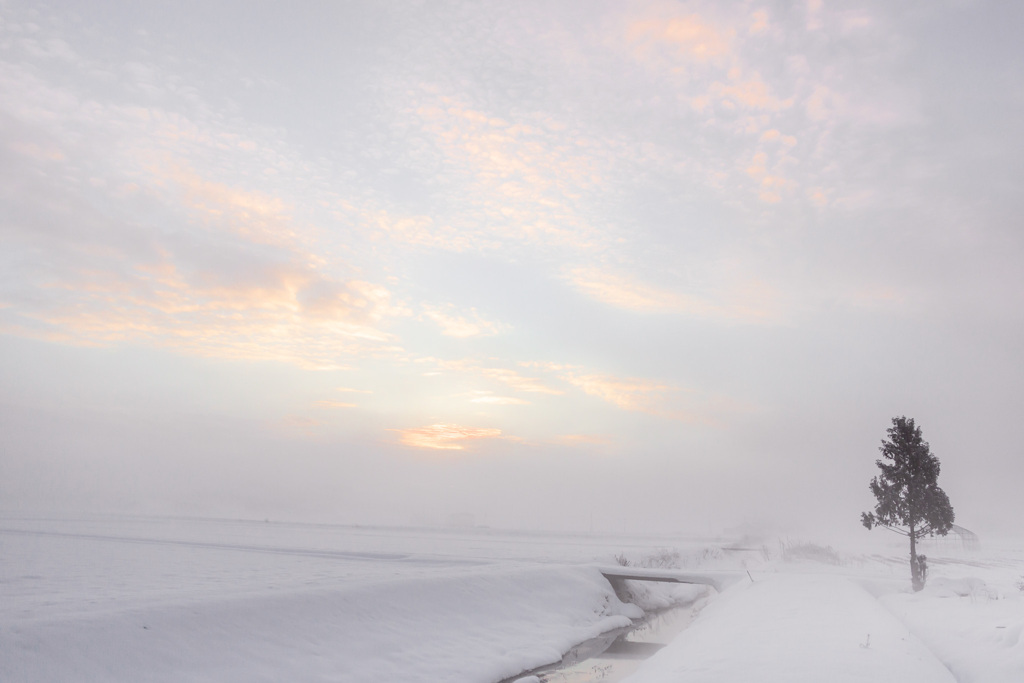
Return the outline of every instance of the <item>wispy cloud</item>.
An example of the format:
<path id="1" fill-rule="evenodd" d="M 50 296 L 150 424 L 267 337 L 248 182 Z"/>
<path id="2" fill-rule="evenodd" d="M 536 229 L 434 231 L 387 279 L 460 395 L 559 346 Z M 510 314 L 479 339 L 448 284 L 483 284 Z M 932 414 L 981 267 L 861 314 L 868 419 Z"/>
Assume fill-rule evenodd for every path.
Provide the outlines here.
<path id="1" fill-rule="evenodd" d="M 314 407 L 319 408 L 335 409 L 336 408 L 354 408 L 358 406 L 355 404 L 334 400 L 326 399 L 314 402 Z"/>
<path id="2" fill-rule="evenodd" d="M 417 129 L 407 143 L 415 151 L 418 170 L 437 178 L 459 178 L 458 190 L 448 190 L 443 198 L 452 209 L 434 217 L 412 217 L 378 222 L 391 239 L 460 251 L 468 249 L 489 250 L 505 246 L 524 245 L 544 249 L 594 250 L 608 241 L 597 215 L 588 210 L 586 199 L 611 190 L 608 170 L 612 158 L 605 144 L 543 113 L 523 112 L 512 120 L 460 95 L 446 94 L 434 85 L 424 84 L 418 90 L 415 105 L 407 114 Z"/>
<path id="3" fill-rule="evenodd" d="M 724 59 L 731 55 L 733 31 L 716 27 L 695 13 L 679 15 L 637 19 L 629 23 L 626 29 L 626 38 L 633 46 L 638 57 L 649 61 L 660 52 L 667 55 L 675 63 L 690 61 L 700 63 Z"/>
<path id="4" fill-rule="evenodd" d="M 575 371 L 562 374 L 561 379 L 577 387 L 588 395 L 598 398 L 626 411 L 643 413 L 657 417 L 691 424 L 720 425 L 725 417 L 753 410 L 750 405 L 727 396 L 677 386 L 669 382 L 647 378 L 629 377 Z"/>
<path id="5" fill-rule="evenodd" d="M 676 293 L 639 282 L 628 276 L 610 273 L 606 270 L 593 267 L 574 268 L 568 272 L 568 280 L 577 289 L 594 299 L 610 305 L 630 310 L 644 312 L 677 312 L 685 308 L 685 298 Z"/>
<path id="6" fill-rule="evenodd" d="M 722 193 L 746 186 L 756 201 L 781 208 L 797 202 L 823 206 L 834 203 L 839 196 L 858 192 L 836 185 L 850 180 L 837 170 L 857 160 L 848 138 L 870 139 L 873 129 L 896 129 L 920 118 L 911 88 L 870 88 L 868 80 L 821 45 L 821 32 L 850 49 L 889 50 L 899 42 L 869 9 L 851 9 L 814 1 L 784 14 L 767 7 L 753 9 L 747 5 L 704 4 L 698 7 L 660 4 L 630 5 L 609 31 L 608 45 L 647 70 L 670 99 L 689 103 L 694 115 L 689 122 L 707 134 L 716 130 L 715 145 L 685 159 L 686 179 Z M 747 174 L 748 162 L 756 154 L 768 154 L 762 174 Z M 768 147 L 763 133 L 778 132 L 786 147 Z"/>
<path id="7" fill-rule="evenodd" d="M 431 363 L 446 371 L 471 374 L 483 377 L 492 381 L 500 383 L 521 392 L 560 395 L 564 391 L 548 386 L 539 378 L 525 376 L 513 369 L 486 365 L 481 361 L 474 359 L 446 360 L 433 358 L 423 358 L 418 362 Z"/>
<path id="8" fill-rule="evenodd" d="M 558 444 L 568 446 L 580 448 L 585 447 L 602 447 L 614 445 L 614 440 L 610 435 L 594 434 L 564 434 L 554 437 L 551 441 Z"/>
<path id="9" fill-rule="evenodd" d="M 479 369 L 479 373 L 485 377 L 502 383 L 516 390 L 531 393 L 539 393 L 553 395 L 558 395 L 563 393 L 562 391 L 548 386 L 538 379 L 524 376 L 514 370 L 506 368 L 499 368 L 485 367 Z"/>
<path id="10" fill-rule="evenodd" d="M 693 101 L 697 109 L 702 110 L 710 103 L 715 103 L 719 106 L 730 110 L 739 107 L 755 110 L 774 112 L 793 106 L 793 98 L 781 99 L 775 95 L 770 87 L 756 71 L 746 76 L 739 67 L 735 67 L 726 74 L 726 79 L 713 82 L 705 95 L 696 97 Z"/>
<path id="11" fill-rule="evenodd" d="M 423 316 L 439 326 L 443 335 L 462 338 L 468 337 L 496 335 L 508 328 L 504 325 L 484 319 L 473 307 L 464 312 L 458 311 L 454 305 L 449 304 L 440 306 L 425 304 L 423 308 Z"/>
<path id="12" fill-rule="evenodd" d="M 481 440 L 508 439 L 499 428 L 477 428 L 448 424 L 437 424 L 419 428 L 395 429 L 390 431 L 398 432 L 401 443 L 406 446 L 431 450 L 464 450 L 473 443 Z"/>
<path id="13" fill-rule="evenodd" d="M 530 405 L 530 401 L 521 398 L 493 395 L 493 393 L 488 391 L 478 391 L 473 393 L 472 398 L 469 399 L 471 403 L 494 405 Z"/>
<path id="14" fill-rule="evenodd" d="M 143 343 L 203 356 L 281 360 L 312 368 L 341 368 L 346 357 L 387 353 L 397 340 L 386 328 L 388 319 L 409 314 L 386 287 L 355 275 L 349 263 L 323 258 L 316 230 L 296 215 L 295 201 L 266 189 L 274 186 L 252 176 L 224 173 L 224 162 L 262 161 L 266 172 L 297 164 L 251 141 L 250 131 L 234 131 L 190 98 L 192 116 L 177 111 L 96 101 L 83 104 L 74 88 L 50 83 L 36 70 L 6 62 L 0 64 L 1 109 L 20 132 L 14 142 L 17 185 L 4 188 L 4 204 L 18 208 L 19 219 L 6 226 L 5 243 L 12 253 L 41 255 L 19 259 L 20 275 L 0 292 L 5 307 L 0 322 L 2 332 L 80 345 Z M 126 72 L 129 78 L 159 80 L 156 69 L 138 67 Z M 94 77 L 95 66 L 76 62 L 84 81 Z M 173 100 L 176 94 L 164 83 L 158 100 Z"/>
<path id="15" fill-rule="evenodd" d="M 666 395 L 679 390 L 663 382 L 637 378 L 622 378 L 606 375 L 582 374 L 568 374 L 561 376 L 564 380 L 578 387 L 586 393 L 611 403 L 625 410 L 644 412 L 657 415 L 666 415 Z"/>
<path id="16" fill-rule="evenodd" d="M 381 327 L 388 318 L 405 314 L 405 308 L 394 305 L 388 288 L 358 279 L 337 280 L 313 254 L 291 243 L 294 230 L 279 200 L 201 181 L 190 173 L 185 192 L 201 191 L 201 201 L 194 197 L 187 206 L 206 231 L 171 239 L 151 236 L 156 249 L 140 258 L 116 242 L 62 245 L 74 256 L 60 270 L 45 270 L 33 276 L 45 296 L 12 300 L 3 320 L 5 330 L 72 343 L 105 344 L 139 340 L 200 355 L 284 360 L 310 367 L 338 368 L 344 356 L 378 351 L 393 343 L 393 336 Z M 149 192 L 133 190 L 138 199 L 153 198 Z"/>
<path id="17" fill-rule="evenodd" d="M 702 318 L 751 323 L 770 322 L 778 318 L 779 310 L 770 287 L 753 281 L 741 284 L 732 284 L 726 291 L 717 293 L 714 297 L 688 295 L 644 283 L 624 274 L 616 274 L 605 269 L 591 268 L 577 268 L 568 271 L 568 280 L 572 286 L 594 299 L 619 308 L 642 313 L 679 314 Z"/>
<path id="18" fill-rule="evenodd" d="M 289 436 L 298 435 L 309 437 L 314 436 L 324 424 L 320 420 L 306 416 L 292 414 L 271 423 L 270 427 L 277 431 L 283 432 Z"/>

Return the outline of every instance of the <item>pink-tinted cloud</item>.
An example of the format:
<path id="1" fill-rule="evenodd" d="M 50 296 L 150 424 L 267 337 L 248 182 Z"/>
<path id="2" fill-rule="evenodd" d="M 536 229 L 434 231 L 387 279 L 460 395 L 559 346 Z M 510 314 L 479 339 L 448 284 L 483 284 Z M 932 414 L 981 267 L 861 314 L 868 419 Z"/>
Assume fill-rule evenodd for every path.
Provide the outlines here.
<path id="1" fill-rule="evenodd" d="M 12 305 L 16 323 L 9 316 L 6 331 L 79 344 L 143 342 L 205 356 L 284 360 L 308 367 L 339 368 L 345 355 L 380 352 L 393 342 L 393 336 L 382 327 L 387 319 L 407 313 L 403 307 L 394 305 L 388 288 L 358 279 L 341 280 L 329 272 L 322 260 L 302 245 L 283 202 L 275 198 L 204 181 L 195 173 L 176 170 L 165 176 L 165 192 L 184 195 L 188 219 L 202 224 L 202 231 L 174 241 L 154 237 L 159 247 L 140 257 L 114 242 L 63 246 L 74 250 L 75 258 L 68 266 L 49 274 L 39 286 L 46 296 L 36 297 L 31 305 Z M 153 201 L 154 193 L 140 188 L 130 192 L 138 198 Z"/>
<path id="2" fill-rule="evenodd" d="M 463 312 L 458 311 L 452 304 L 442 306 L 428 305 L 423 306 L 423 316 L 437 325 L 444 335 L 460 338 L 497 335 L 507 327 L 499 323 L 486 320 L 473 308 Z"/>
<path id="3" fill-rule="evenodd" d="M 447 371 L 477 375 L 502 384 L 521 392 L 554 395 L 559 395 L 565 392 L 549 386 L 538 378 L 525 376 L 513 369 L 485 365 L 481 362 L 473 359 L 453 360 L 442 360 L 430 358 L 420 360 L 436 364 L 440 368 Z"/>
<path id="4" fill-rule="evenodd" d="M 682 16 L 638 19 L 630 22 L 626 30 L 626 40 L 633 45 L 638 57 L 644 60 L 650 60 L 656 52 L 666 52 L 680 61 L 703 63 L 728 57 L 732 50 L 732 32 L 718 29 L 697 14 Z"/>
<path id="5" fill-rule="evenodd" d="M 355 404 L 334 400 L 326 399 L 314 402 L 314 407 L 319 408 L 333 409 L 342 408 L 352 408 L 359 407 Z"/>
<path id="6" fill-rule="evenodd" d="M 778 305 L 774 298 L 774 290 L 766 285 L 752 280 L 733 282 L 726 287 L 719 287 L 713 297 L 688 295 L 644 283 L 624 274 L 615 274 L 605 269 L 589 268 L 578 268 L 569 271 L 568 278 L 571 285 L 594 299 L 615 307 L 642 313 L 679 314 L 702 318 L 751 323 L 762 323 L 774 321 L 779 315 Z"/>
<path id="7" fill-rule="evenodd" d="M 12 225 L 7 235 L 18 248 L 35 249 L 40 255 L 19 286 L 22 296 L 5 296 L 6 314 L 0 324 L 4 332 L 76 344 L 145 343 L 196 355 L 285 361 L 316 368 L 341 368 L 347 357 L 390 353 L 397 341 L 387 329 L 389 319 L 409 314 L 387 287 L 358 275 L 355 268 L 335 257 L 325 259 L 324 230 L 308 223 L 308 211 L 297 210 L 295 196 L 276 191 L 291 182 L 280 170 L 311 175 L 300 159 L 285 157 L 280 145 L 252 127 L 232 128 L 191 99 L 184 104 L 152 65 L 127 65 L 126 77 L 158 88 L 160 97 L 148 98 L 145 106 L 82 99 L 74 89 L 46 81 L 41 71 L 0 62 L 0 92 L 4 92 L 3 112 L 24 128 L 19 156 L 25 185 L 49 198 L 32 206 L 37 215 L 33 226 Z M 175 100 L 182 111 L 163 110 L 152 104 Z M 96 69 L 79 63 L 83 79 L 88 80 Z M 44 174 L 34 172 L 42 164 L 59 166 Z M 261 181 L 267 174 L 281 178 L 273 184 Z M 90 201 L 78 199 L 87 187 Z M 250 173 L 253 164 L 263 173 Z"/>
<path id="8" fill-rule="evenodd" d="M 688 303 L 685 298 L 674 292 L 648 285 L 625 275 L 618 275 L 609 272 L 605 269 L 585 267 L 572 269 L 568 274 L 569 282 L 577 289 L 597 300 L 617 307 L 640 312 L 677 312 L 686 308 Z M 698 303 L 695 308 L 702 308 Z"/>
<path id="9" fill-rule="evenodd" d="M 524 399 L 513 397 L 492 395 L 494 393 L 487 391 L 477 391 L 470 400 L 471 403 L 491 405 L 531 405 L 530 401 Z"/>
<path id="10" fill-rule="evenodd" d="M 754 35 L 762 33 L 768 30 L 770 25 L 767 11 L 761 10 L 757 10 L 751 16 L 750 21 L 750 25 L 748 29 L 749 34 Z"/>
<path id="11" fill-rule="evenodd" d="M 409 447 L 433 450 L 464 450 L 477 441 L 510 438 L 502 435 L 502 430 L 494 428 L 477 428 L 448 424 L 436 424 L 424 427 L 390 430 L 397 432 L 401 443 Z"/>
<path id="12" fill-rule="evenodd" d="M 608 189 L 610 182 L 608 169 L 615 159 L 606 143 L 572 129 L 549 116 L 525 115 L 515 121 L 496 116 L 462 98 L 439 94 L 434 87 L 424 86 L 417 106 L 408 113 L 416 120 L 420 134 L 410 145 L 417 148 L 417 157 L 432 159 L 431 174 L 440 177 L 457 177 L 469 181 L 458 194 L 449 198 L 458 209 L 442 217 L 412 217 L 379 219 L 378 223 L 391 239 L 458 251 L 495 249 L 508 244 L 528 244 L 536 247 L 593 250 L 600 247 L 607 239 L 585 209 L 583 199 Z"/>
<path id="13" fill-rule="evenodd" d="M 707 94 L 701 103 L 711 101 L 731 109 L 737 106 L 749 109 L 775 112 L 792 106 L 793 98 L 783 100 L 776 96 L 769 85 L 755 72 L 744 78 L 739 68 L 733 68 L 728 75 L 728 80 L 713 82 Z"/>
<path id="14" fill-rule="evenodd" d="M 565 381 L 577 387 L 585 393 L 607 402 L 625 411 L 645 413 L 656 417 L 692 424 L 720 426 L 725 418 L 743 412 L 751 412 L 752 408 L 744 402 L 727 396 L 679 387 L 668 382 L 654 379 L 581 372 L 570 372 L 559 376 Z"/>
<path id="15" fill-rule="evenodd" d="M 607 375 L 585 374 L 569 374 L 561 376 L 564 380 L 578 387 L 586 393 L 611 403 L 625 410 L 644 412 L 663 416 L 666 412 L 665 404 L 667 395 L 675 391 L 674 387 L 662 382 L 637 378 L 621 378 Z"/>

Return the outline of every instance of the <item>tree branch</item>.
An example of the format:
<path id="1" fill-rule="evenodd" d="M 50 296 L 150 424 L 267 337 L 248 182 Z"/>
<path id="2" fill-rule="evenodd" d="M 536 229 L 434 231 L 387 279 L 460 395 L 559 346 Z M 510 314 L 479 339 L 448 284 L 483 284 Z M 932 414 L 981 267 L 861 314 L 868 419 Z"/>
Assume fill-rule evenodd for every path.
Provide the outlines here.
<path id="1" fill-rule="evenodd" d="M 879 526 L 886 529 L 898 534 L 909 537 L 910 535 L 909 531 L 882 523 L 876 521 L 875 526 Z"/>

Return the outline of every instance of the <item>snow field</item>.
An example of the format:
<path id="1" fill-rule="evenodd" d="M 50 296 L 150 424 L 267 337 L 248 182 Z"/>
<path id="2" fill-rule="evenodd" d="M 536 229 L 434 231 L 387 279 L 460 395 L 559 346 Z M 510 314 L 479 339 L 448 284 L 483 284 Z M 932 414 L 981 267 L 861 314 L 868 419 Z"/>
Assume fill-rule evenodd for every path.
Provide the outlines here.
<path id="1" fill-rule="evenodd" d="M 492 683 L 555 660 L 568 649 L 639 614 L 637 606 L 623 604 L 590 562 L 609 563 L 622 552 L 634 563 L 667 560 L 689 571 L 747 570 L 754 577 L 702 602 L 707 605 L 686 632 L 644 665 L 631 680 L 635 683 L 742 680 L 1003 683 L 1024 682 L 1024 548 L 1018 540 L 985 540 L 981 551 L 928 547 L 931 574 L 925 591 L 910 594 L 906 550 L 899 540 L 866 535 L 861 546 L 842 552 L 810 543 L 752 542 L 734 550 L 702 540 L 466 530 L 394 529 L 213 520 L 8 518 L 0 521 L 0 682 L 11 683 L 46 681 L 372 681 Z M 646 609 L 700 596 L 704 587 L 626 582 L 633 599 Z"/>
<path id="2" fill-rule="evenodd" d="M 0 680 L 13 682 L 120 681 L 216 681 L 220 683 L 293 680 L 310 681 L 496 681 L 556 660 L 573 645 L 611 629 L 623 626 L 642 614 L 638 607 L 620 602 L 596 569 L 548 567 L 497 571 L 492 568 L 440 578 L 373 583 L 325 590 L 177 605 L 150 606 L 112 614 L 4 625 L 0 634 Z"/>

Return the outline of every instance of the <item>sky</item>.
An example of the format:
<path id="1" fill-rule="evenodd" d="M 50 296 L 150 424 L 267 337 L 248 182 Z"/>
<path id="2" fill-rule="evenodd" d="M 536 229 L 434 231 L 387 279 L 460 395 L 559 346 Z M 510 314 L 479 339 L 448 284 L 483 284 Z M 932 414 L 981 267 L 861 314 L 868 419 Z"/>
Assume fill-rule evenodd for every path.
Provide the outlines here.
<path id="1" fill-rule="evenodd" d="M 942 464 L 940 480 L 963 527 L 1012 532 L 1024 516 L 1023 496 L 1024 200 L 1024 4 L 1000 2 L 442 2 L 0 2 L 0 509 L 18 513 L 134 513 L 422 525 L 468 515 L 479 525 L 532 530 L 711 533 L 738 528 L 854 530 L 873 503 L 868 487 L 885 431 L 894 416 L 914 417 Z"/>

